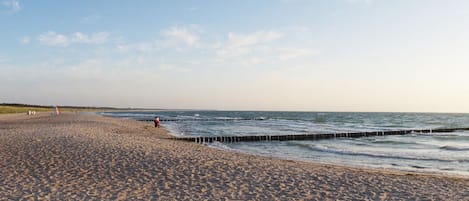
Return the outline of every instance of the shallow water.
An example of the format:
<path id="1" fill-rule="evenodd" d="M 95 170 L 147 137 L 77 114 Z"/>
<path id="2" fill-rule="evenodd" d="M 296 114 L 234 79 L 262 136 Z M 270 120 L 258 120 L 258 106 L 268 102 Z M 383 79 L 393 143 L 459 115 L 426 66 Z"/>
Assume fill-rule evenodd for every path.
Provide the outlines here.
<path id="1" fill-rule="evenodd" d="M 469 114 L 438 114 L 416 113 L 339 113 L 317 112 L 266 112 L 244 111 L 166 111 L 162 112 L 147 111 L 143 112 L 124 112 L 102 113 L 106 115 L 137 119 L 151 119 L 157 114 L 162 120 L 169 119 L 182 121 L 162 122 L 173 134 L 183 136 L 227 136 L 260 135 L 309 134 L 339 132 L 378 131 L 408 129 L 425 129 L 469 127 Z M 334 163 L 358 166 L 399 169 L 415 171 L 426 171 L 465 175 L 469 175 L 469 132 L 459 131 L 450 133 L 413 134 L 398 136 L 380 136 L 356 138 L 346 138 L 311 141 L 287 141 L 224 143 L 214 143 L 209 146 L 263 155 L 285 158 L 328 163 Z"/>

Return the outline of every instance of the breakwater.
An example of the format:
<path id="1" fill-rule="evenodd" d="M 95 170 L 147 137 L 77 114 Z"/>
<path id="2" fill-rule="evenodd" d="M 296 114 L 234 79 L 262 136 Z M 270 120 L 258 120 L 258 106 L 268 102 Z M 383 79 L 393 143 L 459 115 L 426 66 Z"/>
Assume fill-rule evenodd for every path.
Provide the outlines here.
<path id="1" fill-rule="evenodd" d="M 460 130 L 469 130 L 469 128 L 441 128 L 437 129 L 414 129 L 404 130 L 382 131 L 358 132 L 329 133 L 317 134 L 299 134 L 277 135 L 265 135 L 243 136 L 205 136 L 183 137 L 176 137 L 172 139 L 176 140 L 187 141 L 191 142 L 202 143 L 211 143 L 216 141 L 221 142 L 227 142 L 231 143 L 235 142 L 270 141 L 277 141 L 300 140 L 316 140 L 336 138 L 352 138 L 374 136 L 399 135 L 403 135 L 415 133 L 443 133 L 454 132 Z"/>

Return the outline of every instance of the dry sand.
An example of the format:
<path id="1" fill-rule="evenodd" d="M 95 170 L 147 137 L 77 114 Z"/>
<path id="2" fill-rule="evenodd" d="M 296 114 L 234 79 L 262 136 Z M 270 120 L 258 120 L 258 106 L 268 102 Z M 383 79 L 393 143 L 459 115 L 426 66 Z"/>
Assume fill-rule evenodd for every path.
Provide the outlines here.
<path id="1" fill-rule="evenodd" d="M 154 128 L 148 123 L 83 114 L 65 114 L 58 117 L 43 114 L 36 116 L 14 115 L 0 115 L 0 200 L 15 200 L 23 198 L 34 200 L 133 200 L 137 199 L 152 200 L 348 200 L 469 200 L 469 179 L 438 175 L 420 174 L 392 171 L 372 170 L 285 160 L 243 154 L 213 149 L 199 144 L 169 140 L 166 130 Z"/>

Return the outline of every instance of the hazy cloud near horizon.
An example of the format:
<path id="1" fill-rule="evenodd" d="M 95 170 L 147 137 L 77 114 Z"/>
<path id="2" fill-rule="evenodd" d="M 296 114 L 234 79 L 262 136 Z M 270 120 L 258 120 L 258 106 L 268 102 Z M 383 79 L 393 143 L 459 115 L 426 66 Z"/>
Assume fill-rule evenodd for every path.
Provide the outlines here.
<path id="1" fill-rule="evenodd" d="M 469 83 L 468 76 L 469 28 L 469 1 L 428 1 L 424 4 L 416 1 L 300 1 L 256 2 L 178 3 L 146 2 L 145 6 L 127 2 L 115 3 L 113 10 L 106 9 L 110 1 L 64 2 L 56 3 L 58 11 L 45 16 L 47 5 L 55 2 L 9 1 L 3 2 L 18 2 L 20 12 L 0 14 L 0 23 L 5 27 L 11 27 L 11 31 L 0 33 L 0 66 L 0 102 L 16 102 L 34 104 L 85 105 L 100 106 L 248 110 L 370 111 L 469 112 Z"/>

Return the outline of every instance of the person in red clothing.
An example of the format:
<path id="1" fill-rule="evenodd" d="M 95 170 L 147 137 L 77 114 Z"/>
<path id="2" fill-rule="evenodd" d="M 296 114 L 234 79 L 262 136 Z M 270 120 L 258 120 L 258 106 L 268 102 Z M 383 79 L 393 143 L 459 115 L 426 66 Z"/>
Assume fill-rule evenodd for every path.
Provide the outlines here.
<path id="1" fill-rule="evenodd" d="M 156 127 L 160 127 L 160 120 L 158 116 L 156 116 L 154 120 L 155 126 Z"/>

